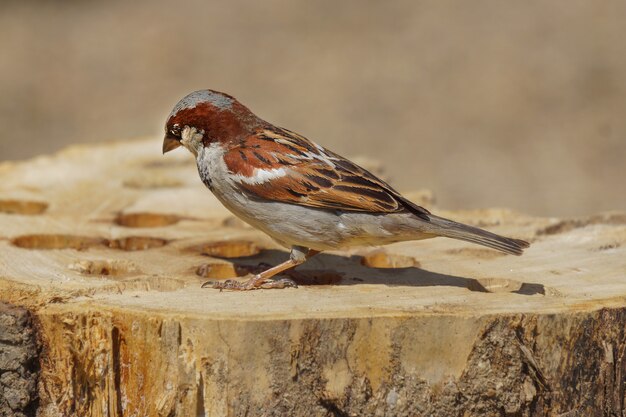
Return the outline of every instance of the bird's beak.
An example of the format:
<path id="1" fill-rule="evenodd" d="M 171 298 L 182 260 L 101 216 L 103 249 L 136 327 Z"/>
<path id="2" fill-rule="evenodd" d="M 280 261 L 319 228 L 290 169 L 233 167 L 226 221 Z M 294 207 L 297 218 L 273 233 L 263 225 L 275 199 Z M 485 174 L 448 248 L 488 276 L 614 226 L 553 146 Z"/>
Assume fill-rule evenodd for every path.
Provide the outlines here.
<path id="1" fill-rule="evenodd" d="M 162 150 L 164 154 L 177 148 L 181 146 L 181 144 L 179 139 L 175 137 L 170 135 L 166 135 L 164 139 Z"/>

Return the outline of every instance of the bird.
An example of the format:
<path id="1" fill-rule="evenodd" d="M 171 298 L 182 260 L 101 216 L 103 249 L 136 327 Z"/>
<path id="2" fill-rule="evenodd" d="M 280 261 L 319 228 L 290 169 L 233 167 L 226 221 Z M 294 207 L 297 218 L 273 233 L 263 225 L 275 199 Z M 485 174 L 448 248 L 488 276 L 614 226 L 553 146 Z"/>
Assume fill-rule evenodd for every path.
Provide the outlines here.
<path id="1" fill-rule="evenodd" d="M 320 252 L 359 246 L 379 246 L 401 241 L 420 240 L 441 236 L 479 244 L 511 255 L 521 255 L 530 244 L 522 240 L 505 237 L 439 216 L 405 198 L 389 184 L 355 163 L 296 133 L 263 120 L 232 96 L 215 90 L 205 89 L 192 92 L 178 101 L 167 118 L 162 149 L 163 154 L 184 146 L 195 158 L 200 179 L 222 204 L 236 216 L 268 235 L 276 242 L 290 251 L 289 259 L 257 274 L 246 281 L 232 280 L 205 282 L 202 287 L 238 291 L 297 287 L 296 282 L 287 278 L 276 278 L 280 273 L 303 263 Z"/>

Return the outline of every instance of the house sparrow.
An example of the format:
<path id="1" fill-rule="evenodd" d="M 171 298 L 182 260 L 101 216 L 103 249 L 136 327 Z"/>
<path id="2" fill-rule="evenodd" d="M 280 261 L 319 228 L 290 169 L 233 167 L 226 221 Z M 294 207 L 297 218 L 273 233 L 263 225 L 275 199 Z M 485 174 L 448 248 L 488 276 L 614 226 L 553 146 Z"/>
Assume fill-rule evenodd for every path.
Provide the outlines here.
<path id="1" fill-rule="evenodd" d="M 437 216 L 406 199 L 388 184 L 361 167 L 294 132 L 273 125 L 259 118 L 232 96 L 212 90 L 200 90 L 189 94 L 177 103 L 168 118 L 163 146 L 163 154 L 184 145 L 195 157 L 200 178 L 226 208 L 241 219 L 272 237 L 275 241 L 291 250 L 290 260 L 261 272 L 245 282 L 230 280 L 202 284 L 218 289 L 247 290 L 296 286 L 290 279 L 272 279 L 279 273 L 300 264 L 321 251 L 364 245 L 380 245 L 409 240 L 417 240 L 442 236 L 479 244 L 510 254 L 519 255 L 530 245 L 522 240 L 508 238 Z"/>

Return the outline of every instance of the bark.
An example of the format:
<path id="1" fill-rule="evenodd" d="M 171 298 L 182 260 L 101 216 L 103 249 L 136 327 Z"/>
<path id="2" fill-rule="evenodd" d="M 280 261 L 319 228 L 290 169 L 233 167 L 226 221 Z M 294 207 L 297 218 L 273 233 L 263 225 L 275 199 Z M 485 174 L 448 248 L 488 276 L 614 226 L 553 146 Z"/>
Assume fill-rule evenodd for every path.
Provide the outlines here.
<path id="1" fill-rule="evenodd" d="M 39 359 L 33 323 L 29 313 L 25 309 L 16 308 L 0 302 L 0 416 L 24 417 L 29 416 L 34 416 L 37 405 L 37 382 Z"/>

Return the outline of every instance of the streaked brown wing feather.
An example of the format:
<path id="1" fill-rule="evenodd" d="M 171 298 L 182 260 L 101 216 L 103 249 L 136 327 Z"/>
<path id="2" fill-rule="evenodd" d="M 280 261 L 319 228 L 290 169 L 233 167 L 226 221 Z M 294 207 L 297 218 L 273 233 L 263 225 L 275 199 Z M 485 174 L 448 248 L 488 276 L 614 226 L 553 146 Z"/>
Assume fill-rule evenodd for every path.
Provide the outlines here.
<path id="1" fill-rule="evenodd" d="M 361 167 L 342 157 L 315 145 L 303 137 L 285 129 L 271 127 L 243 140 L 238 146 L 230 150 L 225 157 L 226 164 L 231 172 L 248 176 L 254 175 L 255 169 L 269 170 L 275 168 L 277 162 L 288 171 L 287 175 L 258 184 L 240 183 L 240 187 L 256 197 L 276 201 L 280 201 L 312 207 L 326 209 L 378 213 L 388 213 L 406 210 L 413 211 L 406 200 L 389 185 Z M 417 209 L 425 210 L 418 206 L 412 205 Z"/>

